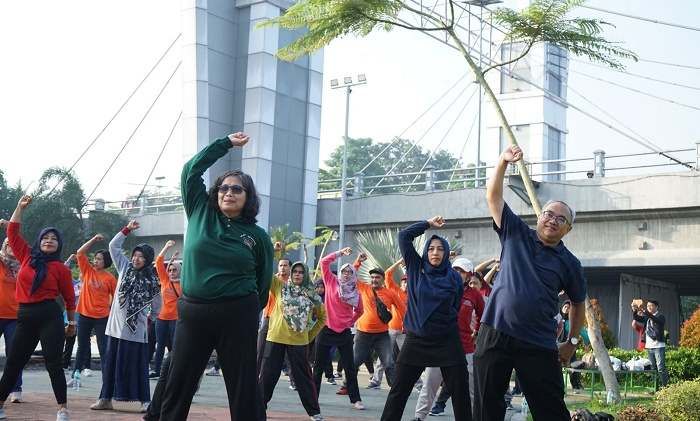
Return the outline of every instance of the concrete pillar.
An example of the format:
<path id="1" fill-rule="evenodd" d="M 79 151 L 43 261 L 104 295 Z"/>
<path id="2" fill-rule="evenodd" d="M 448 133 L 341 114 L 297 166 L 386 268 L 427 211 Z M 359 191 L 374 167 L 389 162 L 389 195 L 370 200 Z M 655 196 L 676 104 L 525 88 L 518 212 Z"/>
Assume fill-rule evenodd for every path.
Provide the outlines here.
<path id="1" fill-rule="evenodd" d="M 354 175 L 354 185 L 353 192 L 355 197 L 359 197 L 362 196 L 364 188 L 364 174 L 361 172 L 359 172 Z"/>
<path id="2" fill-rule="evenodd" d="M 431 165 L 430 165 L 425 168 L 426 173 L 425 180 L 425 191 L 435 191 L 436 188 L 435 183 L 435 167 Z"/>
<path id="3" fill-rule="evenodd" d="M 601 150 L 594 150 L 594 178 L 601 178 L 605 176 L 605 151 Z"/>
<path id="4" fill-rule="evenodd" d="M 696 141 L 696 160 L 695 169 L 696 171 L 700 171 L 700 140 L 698 141 Z"/>

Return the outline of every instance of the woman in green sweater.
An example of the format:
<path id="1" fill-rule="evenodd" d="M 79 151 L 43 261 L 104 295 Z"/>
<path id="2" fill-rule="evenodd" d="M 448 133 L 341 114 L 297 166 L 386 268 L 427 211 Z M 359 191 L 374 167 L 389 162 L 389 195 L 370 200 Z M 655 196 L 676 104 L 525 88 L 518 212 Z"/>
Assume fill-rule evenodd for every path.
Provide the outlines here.
<path id="1" fill-rule="evenodd" d="M 289 360 L 290 369 L 302 404 L 312 420 L 323 420 L 320 414 L 317 391 L 313 382 L 307 355 L 308 344 L 312 341 L 325 324 L 326 315 L 323 303 L 310 280 L 307 266 L 301 262 L 295 262 L 291 268 L 291 278 L 285 282 L 276 277 L 272 279 L 270 295 L 274 297 L 275 304 L 270 315 L 269 326 L 266 340 L 259 381 L 266 405 L 271 400 L 275 386 L 279 379 L 283 362 L 286 354 Z"/>
<path id="2" fill-rule="evenodd" d="M 183 264 L 181 277 L 182 295 L 178 303 L 179 318 L 177 322 L 170 370 L 160 410 L 160 419 L 171 421 L 186 420 L 194 393 L 211 354 L 216 349 L 227 390 L 231 420 L 252 420 L 264 418 L 264 406 L 257 391 L 256 348 L 258 313 L 267 302 L 269 286 L 272 275 L 273 253 L 271 240 L 266 231 L 255 224 L 260 204 L 252 178 L 239 170 L 226 172 L 218 178 L 208 192 L 202 178 L 203 173 L 233 147 L 243 147 L 250 138 L 241 132 L 212 142 L 183 166 L 181 185 L 183 203 L 188 220 L 183 255 Z"/>

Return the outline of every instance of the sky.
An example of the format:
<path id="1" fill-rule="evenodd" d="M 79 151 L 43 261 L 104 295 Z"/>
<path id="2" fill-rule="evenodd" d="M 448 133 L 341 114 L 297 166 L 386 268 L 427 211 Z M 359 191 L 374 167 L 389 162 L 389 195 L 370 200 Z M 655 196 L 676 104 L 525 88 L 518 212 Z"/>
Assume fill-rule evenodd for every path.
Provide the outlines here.
<path id="1" fill-rule="evenodd" d="M 181 29 L 180 2 L 171 0 L 75 1 L 65 2 L 38 0 L 21 2 L 0 2 L 0 123 L 0 166 L 11 183 L 34 184 L 44 169 L 56 165 L 69 167 L 101 130 Z M 330 90 L 330 79 L 365 73 L 369 84 L 355 88 L 351 100 L 349 136 L 388 141 L 401 133 L 429 150 L 439 146 L 461 156 L 464 164 L 476 161 L 475 133 L 464 143 L 475 114 L 475 100 L 466 102 L 473 89 L 468 76 L 414 126 L 412 122 L 466 72 L 466 64 L 457 52 L 424 35 L 397 29 L 358 39 L 352 37 L 335 41 L 325 49 L 322 123 L 321 128 L 321 163 L 341 141 L 344 127 L 345 99 L 342 90 Z M 572 72 L 580 72 L 700 108 L 698 90 L 676 87 L 630 76 L 587 64 L 572 60 L 569 86 L 663 149 L 693 148 L 699 139 L 698 111 L 628 91 Z M 116 201 L 140 190 L 182 107 L 181 72 L 177 73 L 93 196 Z M 646 59 L 700 66 L 700 32 L 669 27 L 580 8 L 578 14 L 601 18 L 616 25 L 604 34 Z M 91 192 L 180 60 L 178 43 L 75 169 L 87 195 Z M 570 108 L 567 119 L 567 158 L 590 157 L 595 149 L 604 149 L 609 155 L 647 152 L 644 148 Z M 640 16 L 694 26 L 700 19 L 700 3 L 692 0 L 673 0 L 660 4 L 648 2 L 591 0 L 588 4 Z M 150 182 L 170 189 L 177 185 L 183 158 L 182 131 L 176 127 Z M 655 78 L 700 87 L 700 71 L 643 62 L 628 62 L 627 71 Z M 567 99 L 573 104 L 612 122 L 571 90 Z M 491 163 L 497 156 L 486 156 L 481 159 Z M 694 157 L 694 153 L 685 153 L 682 158 Z"/>

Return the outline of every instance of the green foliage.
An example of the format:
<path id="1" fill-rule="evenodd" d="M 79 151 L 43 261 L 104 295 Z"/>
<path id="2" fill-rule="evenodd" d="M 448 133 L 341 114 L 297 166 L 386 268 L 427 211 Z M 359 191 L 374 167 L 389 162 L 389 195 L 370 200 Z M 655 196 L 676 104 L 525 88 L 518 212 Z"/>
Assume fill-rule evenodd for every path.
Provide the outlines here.
<path id="1" fill-rule="evenodd" d="M 681 296 L 681 315 L 683 320 L 690 318 L 693 313 L 700 307 L 700 296 Z"/>
<path id="2" fill-rule="evenodd" d="M 683 323 L 681 330 L 680 346 L 700 349 L 700 307 L 699 305 L 690 318 Z"/>
<path id="3" fill-rule="evenodd" d="M 626 408 L 652 408 L 653 403 L 653 399 L 645 397 L 633 398 L 628 399 L 624 402 L 615 404 L 607 404 L 604 397 L 601 399 L 595 399 L 584 402 L 577 402 L 567 403 L 568 409 L 572 411 L 583 408 L 588 409 L 591 413 L 604 412 L 609 413 L 615 416 L 618 416 L 624 412 Z M 649 421 L 655 421 L 655 418 L 650 418 Z"/>
<path id="4" fill-rule="evenodd" d="M 671 383 L 687 380 L 694 380 L 700 378 L 700 348 L 690 348 L 681 347 L 677 348 L 669 348 L 666 352 L 666 367 L 668 371 Z"/>
<path id="5" fill-rule="evenodd" d="M 586 0 L 535 0 L 526 8 L 521 11 L 504 8 L 497 9 L 494 14 L 494 21 L 500 25 L 507 28 L 508 36 L 512 41 L 520 41 L 532 45 L 538 42 L 548 42 L 558 46 L 578 56 L 583 56 L 592 61 L 603 63 L 613 68 L 620 69 L 624 67 L 618 58 L 629 59 L 637 61 L 637 56 L 632 52 L 621 47 L 616 43 L 608 41 L 601 36 L 604 26 L 613 26 L 609 23 L 598 19 L 582 18 L 567 18 L 571 10 L 583 4 Z"/>
<path id="6" fill-rule="evenodd" d="M 686 381 L 671 385 L 659 391 L 656 396 L 655 401 L 658 411 L 672 421 L 697 421 L 700 417 L 700 380 Z"/>
<path id="7" fill-rule="evenodd" d="M 337 233 L 329 227 L 323 226 L 316 226 L 315 229 L 318 234 L 315 238 L 308 239 L 308 242 L 303 243 L 304 253 L 304 260 L 308 265 L 308 258 L 307 247 L 313 247 L 322 246 L 320 254 L 321 257 L 325 256 L 328 243 L 336 237 Z M 313 272 L 311 278 L 313 282 L 321 278 L 320 259 L 319 259 Z"/>
<path id="8" fill-rule="evenodd" d="M 275 259 L 278 260 L 292 251 L 297 250 L 301 247 L 305 236 L 300 232 L 290 232 L 289 224 L 279 226 L 270 228 L 269 234 L 273 244 L 279 241 L 282 245 L 282 251 L 275 251 Z"/>
<path id="9" fill-rule="evenodd" d="M 460 160 L 447 151 L 441 150 L 430 156 L 430 151 L 414 145 L 411 141 L 404 139 L 399 139 L 392 143 L 386 142 L 375 143 L 369 138 L 350 139 L 348 141 L 347 177 L 351 178 L 362 169 L 375 157 L 381 153 L 381 159 L 374 160 L 363 172 L 364 177 L 387 174 L 395 163 L 404 156 L 401 166 L 397 168 L 395 172 L 417 172 L 422 170 L 425 163 L 430 158 L 430 163 L 436 170 L 455 168 L 460 165 Z M 326 169 L 321 169 L 319 174 L 320 182 L 324 189 L 340 188 L 340 181 L 330 182 L 328 180 L 341 178 L 342 174 L 343 146 L 339 145 L 331 154 L 329 158 L 325 161 Z M 382 185 L 389 185 L 413 182 L 414 175 L 403 178 L 390 177 L 382 181 Z M 365 190 L 370 189 L 379 183 L 380 178 L 369 178 L 364 181 Z M 406 191 L 405 187 L 390 187 L 379 190 L 383 193 Z M 435 174 L 438 181 L 450 179 L 451 173 L 447 172 Z M 423 186 L 414 186 L 409 191 L 423 190 Z M 388 146 L 387 151 L 382 152 Z"/>
<path id="10" fill-rule="evenodd" d="M 623 409 L 617 414 L 617 421 L 662 421 L 661 417 L 656 409 L 652 407 L 637 405 L 633 406 L 630 406 Z"/>

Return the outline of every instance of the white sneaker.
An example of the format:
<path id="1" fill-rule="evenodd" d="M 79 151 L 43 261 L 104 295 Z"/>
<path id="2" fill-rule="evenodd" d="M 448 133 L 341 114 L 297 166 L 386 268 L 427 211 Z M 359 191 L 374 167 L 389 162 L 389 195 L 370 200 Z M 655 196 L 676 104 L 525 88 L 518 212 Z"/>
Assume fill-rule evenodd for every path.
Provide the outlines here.
<path id="1" fill-rule="evenodd" d="M 365 407 L 362 401 L 358 401 L 353 404 L 354 409 L 359 410 L 365 410 Z"/>
<path id="2" fill-rule="evenodd" d="M 139 412 L 142 413 L 146 413 L 150 404 L 150 402 L 142 402 L 141 408 L 140 408 Z"/>
<path id="3" fill-rule="evenodd" d="M 21 391 L 17 391 L 19 392 L 12 392 L 10 395 L 10 401 L 13 403 L 21 403 L 22 401 L 22 395 Z"/>
<path id="4" fill-rule="evenodd" d="M 98 401 L 90 406 L 91 411 L 92 410 L 111 410 L 113 409 L 112 402 L 111 400 L 103 399 L 98 399 Z"/>
<path id="5" fill-rule="evenodd" d="M 324 418 L 319 414 L 317 414 L 310 417 L 310 421 L 324 421 Z"/>
<path id="6" fill-rule="evenodd" d="M 74 383 L 75 383 L 75 379 L 71 377 L 67 382 L 67 384 L 66 384 L 68 388 L 73 387 Z"/>
<path id="7" fill-rule="evenodd" d="M 93 375 L 92 371 L 90 369 L 86 368 L 81 372 L 82 377 L 92 377 Z"/>
<path id="8" fill-rule="evenodd" d="M 214 367 L 212 367 L 204 372 L 208 376 L 220 376 L 220 370 L 218 370 Z"/>
<path id="9" fill-rule="evenodd" d="M 69 421 L 70 419 L 69 413 L 67 409 L 68 408 L 61 408 L 57 413 L 56 421 Z"/>

